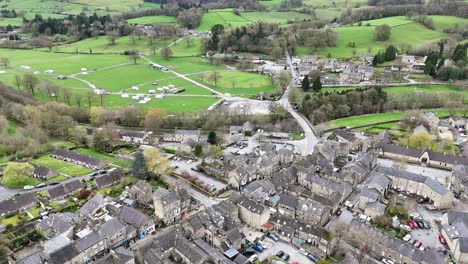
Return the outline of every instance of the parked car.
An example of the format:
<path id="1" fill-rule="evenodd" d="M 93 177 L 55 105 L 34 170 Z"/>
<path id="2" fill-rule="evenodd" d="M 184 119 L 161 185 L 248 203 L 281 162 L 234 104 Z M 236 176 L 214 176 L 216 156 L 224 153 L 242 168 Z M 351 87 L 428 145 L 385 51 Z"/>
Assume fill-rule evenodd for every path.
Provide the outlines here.
<path id="1" fill-rule="evenodd" d="M 439 235 L 438 238 L 441 244 L 446 245 L 447 243 L 445 239 L 442 235 Z"/>
<path id="2" fill-rule="evenodd" d="M 427 249 L 422 245 L 419 247 L 419 250 L 423 251 Z"/>
<path id="3" fill-rule="evenodd" d="M 301 248 L 299 250 L 300 253 L 306 256 L 308 255 L 308 253 L 305 249 Z"/>
<path id="4" fill-rule="evenodd" d="M 285 253 L 283 251 L 279 251 L 278 253 L 277 251 L 276 257 L 281 258 L 282 258 Z"/>
<path id="5" fill-rule="evenodd" d="M 99 173 L 97 172 L 92 173 L 90 176 L 93 177 L 97 176 Z"/>
<path id="6" fill-rule="evenodd" d="M 411 238 L 412 238 L 410 234 L 408 234 L 404 236 L 403 239 L 403 240 L 407 242 L 411 240 Z"/>
<path id="7" fill-rule="evenodd" d="M 381 262 L 385 264 L 394 264 L 394 262 L 393 261 L 388 259 L 382 258 L 382 261 Z"/>
<path id="8" fill-rule="evenodd" d="M 42 183 L 38 184 L 34 187 L 37 188 L 41 188 L 46 186 L 46 184 L 45 183 Z"/>
<path id="9" fill-rule="evenodd" d="M 417 202 L 420 204 L 424 204 L 429 202 L 429 198 L 425 197 L 427 198 L 420 198 Z"/>
<path id="10" fill-rule="evenodd" d="M 413 213 L 409 215 L 411 216 L 410 217 L 413 219 L 423 219 L 421 218 L 419 213 Z"/>
<path id="11" fill-rule="evenodd" d="M 250 264 L 251 263 L 255 263 L 258 259 L 258 255 L 257 254 L 253 254 L 249 259 Z"/>
<path id="12" fill-rule="evenodd" d="M 424 222 L 420 222 L 423 224 L 425 230 L 426 229 L 430 229 L 430 227 L 428 223 L 423 221 Z"/>
<path id="13" fill-rule="evenodd" d="M 274 241 L 278 241 L 280 239 L 278 237 L 271 233 L 267 235 L 269 236 L 268 237 Z"/>
<path id="14" fill-rule="evenodd" d="M 454 197 L 457 199 L 460 199 L 460 194 L 458 193 L 454 193 Z"/>
<path id="15" fill-rule="evenodd" d="M 191 170 L 194 171 L 198 172 L 200 170 L 198 168 L 194 167 L 192 167 Z"/>
<path id="16" fill-rule="evenodd" d="M 288 261 L 290 257 L 290 255 L 286 253 L 284 253 L 284 255 L 280 258 L 284 261 Z"/>
<path id="17" fill-rule="evenodd" d="M 418 224 L 414 221 L 411 221 L 407 224 L 409 224 L 411 228 L 415 229 L 419 228 Z"/>
<path id="18" fill-rule="evenodd" d="M 102 174 L 100 175 L 105 174 L 107 173 L 107 170 L 102 170 L 104 171 L 100 171 L 99 174 Z"/>
<path id="19" fill-rule="evenodd" d="M 269 248 L 268 244 L 263 241 L 258 241 L 258 242 L 264 249 L 268 249 Z"/>
<path id="20" fill-rule="evenodd" d="M 424 226 L 422 222 L 415 222 L 418 226 L 419 228 L 424 229 Z"/>
<path id="21" fill-rule="evenodd" d="M 338 216 L 341 215 L 342 212 L 340 208 L 339 207 L 337 211 L 336 212 L 337 217 Z"/>
<path id="22" fill-rule="evenodd" d="M 28 185 L 27 185 L 22 188 L 25 190 L 29 190 L 34 189 L 34 186 Z"/>
<path id="23" fill-rule="evenodd" d="M 53 182 L 48 184 L 51 186 L 61 184 L 58 182 Z"/>
<path id="24" fill-rule="evenodd" d="M 258 244 L 254 244 L 252 248 L 260 252 L 263 252 L 264 250 L 263 246 L 257 243 Z"/>
<path id="25" fill-rule="evenodd" d="M 310 253 L 306 256 L 311 260 L 311 261 L 316 262 L 320 260 L 320 259 L 319 257 L 314 255 Z"/>
<path id="26" fill-rule="evenodd" d="M 399 227 L 401 227 L 399 228 L 408 232 L 410 232 L 412 230 L 410 226 L 402 224 L 401 223 Z"/>
<path id="27" fill-rule="evenodd" d="M 418 248 L 422 246 L 422 242 L 421 241 L 417 241 L 414 245 L 417 249 Z"/>

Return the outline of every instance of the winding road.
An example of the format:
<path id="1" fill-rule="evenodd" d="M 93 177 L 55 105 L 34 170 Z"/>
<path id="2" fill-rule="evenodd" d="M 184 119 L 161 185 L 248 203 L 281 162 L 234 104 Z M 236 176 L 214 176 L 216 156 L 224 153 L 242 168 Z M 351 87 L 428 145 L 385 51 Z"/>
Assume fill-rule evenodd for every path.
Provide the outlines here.
<path id="1" fill-rule="evenodd" d="M 304 144 L 300 145 L 302 146 L 300 153 L 305 156 L 306 155 L 312 154 L 315 145 L 317 144 L 318 140 L 312 125 L 308 119 L 294 109 L 289 101 L 289 94 L 290 90 L 294 87 L 293 81 L 288 85 L 288 86 L 280 99 L 278 103 L 293 116 L 304 131 Z M 291 74 L 292 80 L 294 80 L 297 75 L 292 64 L 291 56 L 289 54 L 287 50 L 284 52 L 286 53 L 287 63 L 289 67 Z"/>

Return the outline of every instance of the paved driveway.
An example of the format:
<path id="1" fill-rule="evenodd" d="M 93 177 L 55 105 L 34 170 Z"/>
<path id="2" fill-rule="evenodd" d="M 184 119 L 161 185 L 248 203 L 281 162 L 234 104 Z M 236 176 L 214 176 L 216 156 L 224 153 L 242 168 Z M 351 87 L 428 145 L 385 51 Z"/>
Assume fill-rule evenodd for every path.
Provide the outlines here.
<path id="1" fill-rule="evenodd" d="M 201 163 L 201 161 L 196 161 L 189 164 L 185 160 L 177 161 L 171 160 L 170 162 L 170 166 L 179 166 L 177 167 L 179 168 L 174 171 L 179 174 L 185 171 L 189 172 L 191 175 L 195 175 L 201 180 L 208 184 L 212 184 L 218 189 L 216 190 L 221 190 L 227 186 L 227 184 L 207 176 L 205 174 L 191 170 L 191 168 L 195 168 L 197 165 Z"/>

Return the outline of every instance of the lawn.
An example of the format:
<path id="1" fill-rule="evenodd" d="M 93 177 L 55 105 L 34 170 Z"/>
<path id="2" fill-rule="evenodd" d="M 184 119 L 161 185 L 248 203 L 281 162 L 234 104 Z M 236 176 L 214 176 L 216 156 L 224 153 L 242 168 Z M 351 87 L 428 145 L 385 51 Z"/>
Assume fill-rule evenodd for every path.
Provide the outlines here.
<path id="1" fill-rule="evenodd" d="M 211 10 L 208 12 L 203 14 L 202 20 L 200 24 L 196 29 L 200 31 L 205 31 L 210 30 L 212 26 L 216 24 L 220 24 L 224 26 L 224 28 L 232 28 L 239 27 L 250 23 L 252 22 L 241 16 L 238 16 L 233 13 L 231 9 L 225 9 L 221 10 Z"/>
<path id="2" fill-rule="evenodd" d="M 261 4 L 265 6 L 270 8 L 277 7 L 281 4 L 282 0 L 259 0 L 261 1 L 257 1 Z"/>
<path id="3" fill-rule="evenodd" d="M 78 148 L 73 150 L 73 152 L 74 152 L 94 157 L 107 161 L 115 165 L 122 166 L 120 167 L 125 167 L 129 166 L 131 162 L 127 160 L 124 160 L 108 154 L 97 152 L 93 150 L 85 148 Z"/>
<path id="4" fill-rule="evenodd" d="M 188 46 L 186 41 L 184 40 L 181 41 L 177 43 L 177 44 L 170 47 L 173 53 L 173 56 L 176 57 L 195 56 L 201 54 L 201 39 L 197 37 L 192 36 L 188 37 L 191 38 L 191 42 L 190 47 Z"/>
<path id="5" fill-rule="evenodd" d="M 179 73 L 184 74 L 197 73 L 201 72 L 217 70 L 222 70 L 226 68 L 222 65 L 218 65 L 210 64 L 209 60 L 205 58 L 194 57 L 184 58 L 172 58 L 168 60 L 163 60 L 156 57 L 149 57 L 150 59 L 154 59 L 154 61 L 167 67 Z"/>
<path id="6" fill-rule="evenodd" d="M 38 217 L 41 210 L 41 207 L 36 207 L 34 208 L 33 208 L 27 211 L 34 217 L 32 218 L 34 218 Z"/>
<path id="7" fill-rule="evenodd" d="M 68 178 L 62 175 L 58 175 L 58 176 L 53 177 L 47 180 L 47 182 L 56 182 L 61 181 L 66 179 Z"/>
<path id="8" fill-rule="evenodd" d="M 93 171 L 93 170 L 79 166 L 76 165 L 71 163 L 60 160 L 55 159 L 49 156 L 43 156 L 39 158 L 31 161 L 33 163 L 44 166 L 57 171 L 66 175 L 73 176 L 73 177 L 80 176 L 94 172 Z"/>
<path id="9" fill-rule="evenodd" d="M 18 223 L 20 219 L 19 218 L 19 214 L 17 214 L 7 218 L 0 218 L 0 223 L 5 226 L 10 225 L 16 226 Z"/>
<path id="10" fill-rule="evenodd" d="M 166 16 L 162 15 L 160 16 L 148 16 L 129 19 L 126 21 L 130 24 L 144 24 L 165 23 L 176 23 L 176 18 L 171 16 Z"/>
<path id="11" fill-rule="evenodd" d="M 22 177 L 20 181 L 18 181 L 15 179 L 11 179 L 10 177 L 7 178 L 3 177 L 2 178 L 2 184 L 10 188 L 17 189 L 21 189 L 25 186 L 30 185 L 28 186 L 33 186 L 40 183 L 40 182 L 42 182 L 35 178 L 29 177 L 26 176 Z"/>
<path id="12" fill-rule="evenodd" d="M 31 67 L 31 71 L 37 70 L 42 72 L 50 69 L 54 71 L 54 73 L 67 75 L 75 73 L 81 72 L 80 68 L 87 68 L 88 70 L 97 69 L 123 63 L 129 63 L 128 56 L 104 55 L 68 54 L 27 50 L 20 50 L 0 49 L 1 56 L 9 58 L 11 66 L 19 69 L 22 64 Z M 55 76 L 46 74 L 40 74 L 39 77 L 55 78 Z M 20 72 L 28 72 L 25 70 L 20 70 Z"/>
<path id="13" fill-rule="evenodd" d="M 330 47 L 318 50 L 317 53 L 324 56 L 330 53 L 334 57 L 348 57 L 353 56 L 353 50 L 356 50 L 357 54 L 362 53 L 367 53 L 371 48 L 371 53 L 375 53 L 385 47 L 386 42 L 378 42 L 374 40 L 373 35 L 375 26 L 366 26 L 364 24 L 361 26 L 345 26 L 332 29 L 338 33 L 338 42 L 336 47 Z M 391 36 L 388 42 L 393 43 L 397 45 L 401 43 L 418 44 L 435 41 L 445 37 L 445 33 L 440 32 L 428 29 L 418 23 L 405 20 L 404 18 L 392 18 L 387 18 L 369 21 L 369 23 L 382 24 L 386 23 L 396 25 L 392 27 Z M 348 42 L 354 42 L 355 47 L 349 47 Z M 306 52 L 300 50 L 301 54 Z"/>

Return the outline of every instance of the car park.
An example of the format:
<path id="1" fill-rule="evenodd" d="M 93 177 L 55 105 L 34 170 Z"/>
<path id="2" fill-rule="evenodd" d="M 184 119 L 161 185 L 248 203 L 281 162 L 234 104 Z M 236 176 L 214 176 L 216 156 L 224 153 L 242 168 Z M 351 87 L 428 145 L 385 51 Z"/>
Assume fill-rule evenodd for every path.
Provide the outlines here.
<path id="1" fill-rule="evenodd" d="M 407 242 L 411 240 L 411 238 L 412 238 L 410 234 L 408 234 L 404 236 L 403 239 L 403 240 Z"/>

